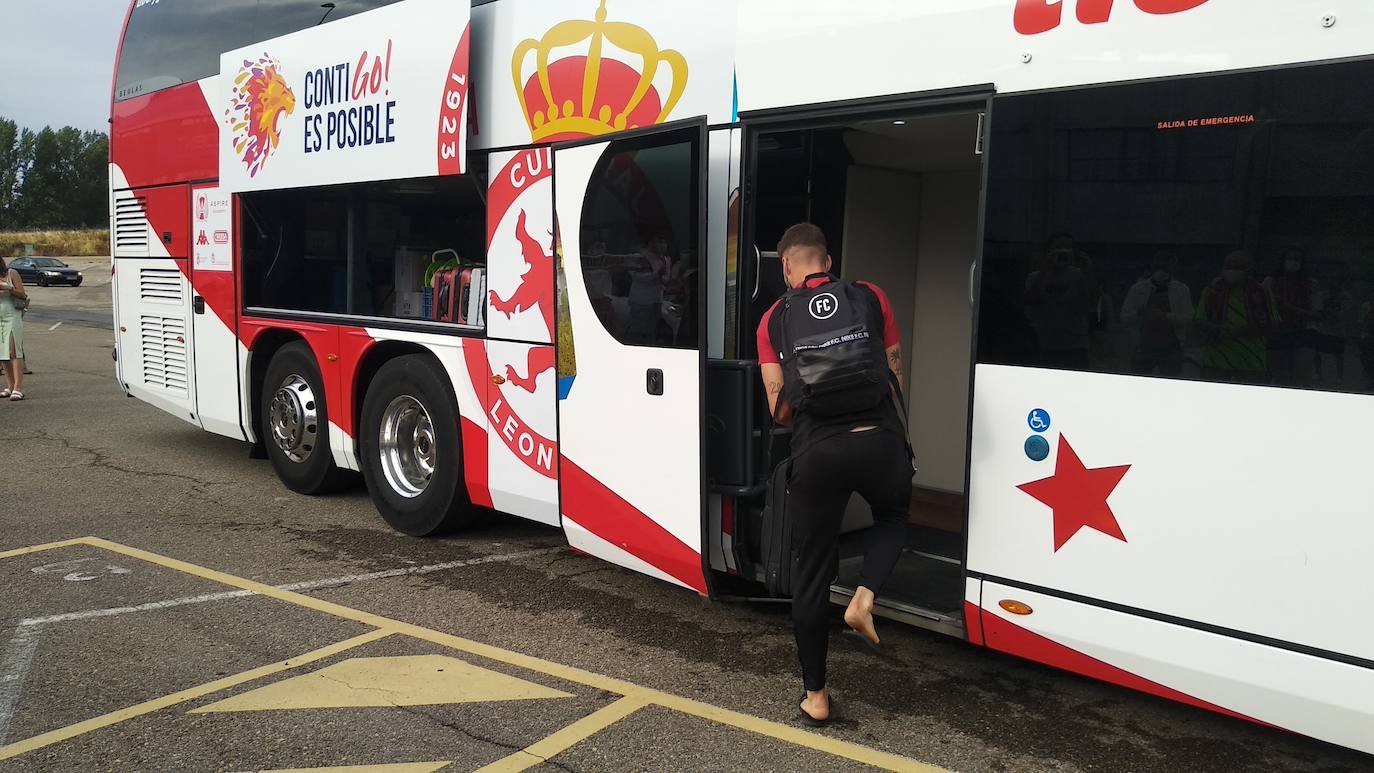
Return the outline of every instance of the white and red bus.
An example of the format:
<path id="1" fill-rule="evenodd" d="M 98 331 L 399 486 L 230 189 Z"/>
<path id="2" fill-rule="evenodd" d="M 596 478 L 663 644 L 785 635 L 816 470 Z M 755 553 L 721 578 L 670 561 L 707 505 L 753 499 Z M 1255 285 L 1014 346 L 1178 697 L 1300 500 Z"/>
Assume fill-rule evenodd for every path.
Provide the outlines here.
<path id="1" fill-rule="evenodd" d="M 124 391 L 207 430 L 252 443 L 293 491 L 318 494 L 360 473 L 386 522 L 409 535 L 433 534 L 490 508 L 561 529 L 573 548 L 712 597 L 759 594 L 763 459 L 786 455 L 786 435 L 769 435 L 754 358 L 754 325 L 783 288 L 772 246 L 789 224 L 808 219 L 828 232 L 839 274 L 878 281 L 892 298 L 909 354 L 910 416 L 918 457 L 908 548 L 881 603 L 884 614 L 1071 671 L 1355 748 L 1374 752 L 1374 625 L 1360 615 L 1373 579 L 1374 496 L 1364 485 L 1374 461 L 1374 8 L 1363 0 L 1032 0 L 856 2 L 829 0 L 495 0 L 243 0 L 134 0 L 128 14 L 112 92 L 111 193 L 118 379 Z M 436 315 L 431 276 L 441 266 L 459 267 L 459 313 Z M 858 571 L 846 543 L 834 592 L 842 600 Z M 862 529 L 867 513 L 855 501 L 845 530 Z"/>

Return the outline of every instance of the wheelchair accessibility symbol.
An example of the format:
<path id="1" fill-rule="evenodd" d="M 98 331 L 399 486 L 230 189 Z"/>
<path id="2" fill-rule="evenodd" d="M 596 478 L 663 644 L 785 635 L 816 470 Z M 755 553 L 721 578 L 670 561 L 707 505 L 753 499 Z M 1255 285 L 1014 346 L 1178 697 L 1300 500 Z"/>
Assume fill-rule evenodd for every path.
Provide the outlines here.
<path id="1" fill-rule="evenodd" d="M 1043 409 L 1035 409 L 1029 412 L 1027 420 L 1028 425 L 1032 431 L 1039 433 L 1045 432 L 1050 428 L 1051 422 L 1050 414 Z"/>

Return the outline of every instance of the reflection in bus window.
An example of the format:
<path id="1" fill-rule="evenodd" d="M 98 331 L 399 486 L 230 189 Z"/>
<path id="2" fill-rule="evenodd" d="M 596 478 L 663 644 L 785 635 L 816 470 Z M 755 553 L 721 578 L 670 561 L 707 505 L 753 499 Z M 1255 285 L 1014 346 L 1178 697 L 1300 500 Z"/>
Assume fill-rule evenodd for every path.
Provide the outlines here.
<path id="1" fill-rule="evenodd" d="M 699 134 L 696 128 L 610 142 L 591 178 L 581 220 L 581 258 L 584 278 L 593 308 L 607 330 L 624 344 L 692 349 L 697 347 L 698 319 L 697 311 L 703 277 L 698 269 L 699 187 L 698 172 Z"/>
<path id="2" fill-rule="evenodd" d="M 219 74 L 221 53 L 391 4 L 399 0 L 339 0 L 323 5 L 315 0 L 217 0 L 213 4 L 193 0 L 160 0 L 136 6 L 130 16 L 118 63 L 115 94 L 116 100 L 124 100 Z"/>
<path id="3" fill-rule="evenodd" d="M 1347 99 L 1374 76 L 1374 62 L 1358 62 L 1103 87 L 997 98 L 992 126 L 978 349 L 979 362 L 1356 392 L 1374 391 L 1374 102 Z"/>

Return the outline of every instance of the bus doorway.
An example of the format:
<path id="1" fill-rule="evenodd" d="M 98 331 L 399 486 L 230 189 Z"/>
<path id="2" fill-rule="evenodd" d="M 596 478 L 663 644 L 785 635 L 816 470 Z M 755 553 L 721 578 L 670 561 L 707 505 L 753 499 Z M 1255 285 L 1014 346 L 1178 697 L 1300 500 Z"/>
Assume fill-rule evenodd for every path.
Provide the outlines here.
<path id="1" fill-rule="evenodd" d="M 785 229 L 796 222 L 811 221 L 825 230 L 838 277 L 876 283 L 888 293 L 901 335 L 907 410 L 917 462 L 905 548 L 893 575 L 877 600 L 884 615 L 963 637 L 965 531 L 967 514 L 968 446 L 973 344 L 974 297 L 983 169 L 979 140 L 981 116 L 978 110 L 930 115 L 867 117 L 820 126 L 762 130 L 756 135 L 749 237 L 758 258 L 758 289 L 750 308 L 753 325 L 785 290 L 775 245 Z M 848 508 L 841 534 L 839 574 L 832 592 L 836 602 L 846 603 L 860 574 L 863 531 L 873 522 L 866 503 L 856 495 Z M 777 440 L 773 459 L 786 453 L 786 442 Z"/>

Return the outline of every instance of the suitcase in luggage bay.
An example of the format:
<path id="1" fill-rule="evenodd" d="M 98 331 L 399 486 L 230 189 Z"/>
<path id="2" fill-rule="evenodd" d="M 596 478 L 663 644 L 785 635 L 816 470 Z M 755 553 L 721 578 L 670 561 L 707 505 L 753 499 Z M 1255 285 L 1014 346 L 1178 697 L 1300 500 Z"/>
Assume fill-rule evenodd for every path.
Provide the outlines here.
<path id="1" fill-rule="evenodd" d="M 457 322 L 458 305 L 459 279 L 460 269 L 454 268 L 436 270 L 432 280 L 434 293 L 433 299 L 432 320 L 440 322 Z"/>
<path id="2" fill-rule="evenodd" d="M 459 308 L 458 321 L 463 324 L 476 325 L 484 325 L 484 317 L 486 286 L 485 268 L 473 266 L 460 282 Z"/>
<path id="3" fill-rule="evenodd" d="M 434 275 L 433 280 L 434 297 L 432 317 L 434 321 L 475 325 L 481 324 L 483 317 L 485 282 L 485 269 L 478 266 L 469 266 L 438 270 Z"/>

